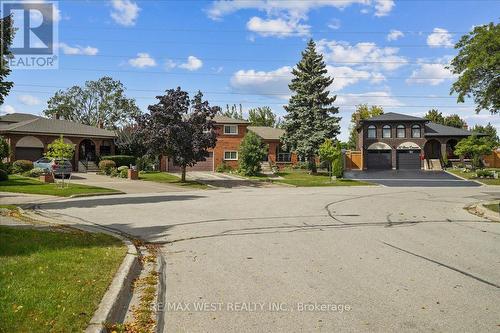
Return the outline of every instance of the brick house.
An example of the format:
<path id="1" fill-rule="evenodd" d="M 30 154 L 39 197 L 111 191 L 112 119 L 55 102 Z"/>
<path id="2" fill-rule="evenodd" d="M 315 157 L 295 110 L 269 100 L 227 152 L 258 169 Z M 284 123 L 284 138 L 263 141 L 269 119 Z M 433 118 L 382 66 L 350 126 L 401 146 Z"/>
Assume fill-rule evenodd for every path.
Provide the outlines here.
<path id="1" fill-rule="evenodd" d="M 114 138 L 116 137 L 115 132 L 66 120 L 50 119 L 30 114 L 18 113 L 5 115 L 0 117 L 0 135 L 6 138 L 11 150 L 11 155 L 7 160 L 12 161 L 21 159 L 35 161 L 42 157 L 47 150 L 49 144 L 63 135 L 65 142 L 75 145 L 75 155 L 72 162 L 75 171 L 81 163 L 86 163 L 89 161 L 95 161 L 96 157 L 102 155 L 113 155 L 115 152 L 115 147 Z"/>
<path id="2" fill-rule="evenodd" d="M 464 129 L 446 126 L 434 123 L 422 118 L 396 113 L 386 113 L 379 116 L 360 121 L 357 129 L 358 135 L 357 150 L 361 151 L 363 156 L 363 169 L 441 169 L 444 155 L 450 161 L 459 161 L 460 157 L 453 154 L 457 142 L 471 135 L 471 131 Z"/>
<path id="3" fill-rule="evenodd" d="M 260 137 L 264 143 L 268 144 L 269 148 L 269 152 L 264 161 L 281 168 L 287 165 L 293 164 L 297 162 L 296 154 L 292 154 L 281 149 L 280 138 L 284 132 L 283 130 L 269 127 L 264 127 L 250 126 L 250 123 L 244 120 L 230 118 L 224 116 L 218 115 L 214 118 L 217 138 L 216 147 L 209 150 L 209 156 L 205 161 L 199 162 L 187 171 L 215 171 L 219 165 L 224 163 L 234 169 L 238 168 L 238 152 L 242 140 L 248 131 L 252 131 Z M 160 162 L 160 170 L 170 172 L 180 172 L 180 167 L 174 165 L 171 159 L 163 157 Z"/>

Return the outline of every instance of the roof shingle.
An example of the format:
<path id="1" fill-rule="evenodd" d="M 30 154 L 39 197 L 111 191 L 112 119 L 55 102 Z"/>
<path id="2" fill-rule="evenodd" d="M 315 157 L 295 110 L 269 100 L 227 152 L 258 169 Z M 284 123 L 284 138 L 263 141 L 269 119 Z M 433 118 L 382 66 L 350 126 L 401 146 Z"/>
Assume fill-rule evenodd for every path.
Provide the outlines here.
<path id="1" fill-rule="evenodd" d="M 266 140 L 278 140 L 282 137 L 285 132 L 283 129 L 269 127 L 261 126 L 250 126 L 249 125 L 248 130 L 253 132 L 263 139 Z"/>

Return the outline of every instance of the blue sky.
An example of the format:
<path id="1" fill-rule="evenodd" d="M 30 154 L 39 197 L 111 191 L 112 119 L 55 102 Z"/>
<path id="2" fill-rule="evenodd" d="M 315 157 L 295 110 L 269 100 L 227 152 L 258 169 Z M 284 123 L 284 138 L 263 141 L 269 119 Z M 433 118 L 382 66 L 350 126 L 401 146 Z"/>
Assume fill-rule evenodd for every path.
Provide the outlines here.
<path id="1" fill-rule="evenodd" d="M 242 104 L 244 109 L 267 105 L 280 115 L 285 114 L 282 106 L 287 100 L 291 68 L 296 64 L 309 38 L 316 40 L 320 51 L 324 54 L 330 74 L 336 79 L 331 88 L 343 118 L 341 139 L 347 139 L 349 119 L 355 105 L 362 103 L 381 105 L 386 111 L 422 115 L 433 106 L 446 114 L 457 113 L 471 125 L 492 122 L 500 131 L 500 117 L 482 113 L 476 116 L 472 101 L 458 105 L 448 93 L 454 78 L 444 67 L 455 52 L 453 44 L 474 26 L 498 20 L 500 1 L 480 0 L 471 1 L 417 0 L 255 0 L 233 1 L 174 0 L 170 1 L 96 0 L 68 0 L 58 2 L 59 48 L 59 70 L 15 70 L 10 77 L 16 85 L 1 108 L 0 112 L 25 112 L 39 114 L 44 110 L 48 98 L 58 89 L 80 84 L 107 75 L 122 81 L 126 87 L 128 96 L 135 98 L 143 111 L 166 89 L 179 86 L 188 91 L 201 90 L 212 104 L 223 106 L 227 104 Z"/>

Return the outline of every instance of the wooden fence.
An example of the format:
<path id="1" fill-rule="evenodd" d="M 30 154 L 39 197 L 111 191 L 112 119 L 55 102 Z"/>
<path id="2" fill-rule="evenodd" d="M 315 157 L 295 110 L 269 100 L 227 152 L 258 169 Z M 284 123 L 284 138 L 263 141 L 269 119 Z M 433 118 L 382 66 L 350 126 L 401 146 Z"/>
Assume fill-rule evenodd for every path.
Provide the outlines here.
<path id="1" fill-rule="evenodd" d="M 483 157 L 484 163 L 486 167 L 495 168 L 500 168 L 500 150 L 495 150 L 497 151 L 493 151 L 491 155 L 488 155 Z"/>
<path id="2" fill-rule="evenodd" d="M 348 170 L 362 170 L 363 168 L 363 156 L 361 151 L 346 151 L 345 154 L 345 168 Z"/>

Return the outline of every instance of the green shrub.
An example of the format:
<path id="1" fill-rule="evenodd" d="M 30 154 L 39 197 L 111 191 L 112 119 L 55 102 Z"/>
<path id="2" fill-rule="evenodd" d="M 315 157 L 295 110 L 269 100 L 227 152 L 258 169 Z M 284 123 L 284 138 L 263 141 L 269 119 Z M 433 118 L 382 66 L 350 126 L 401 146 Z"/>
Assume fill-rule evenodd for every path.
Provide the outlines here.
<path id="1" fill-rule="evenodd" d="M 128 171 L 129 167 L 127 166 L 121 166 L 116 169 L 121 172 L 121 171 L 126 170 Z"/>
<path id="2" fill-rule="evenodd" d="M 109 171 L 109 176 L 113 177 L 117 177 L 119 174 L 118 170 L 116 169 L 118 168 L 111 168 Z"/>
<path id="3" fill-rule="evenodd" d="M 233 168 L 231 166 L 227 165 L 225 161 L 224 161 L 216 167 L 216 172 L 221 173 L 227 173 L 233 171 Z"/>
<path id="4" fill-rule="evenodd" d="M 343 169 L 343 162 L 341 157 L 337 157 L 332 163 L 332 175 L 336 177 L 337 178 L 342 178 L 344 170 Z"/>
<path id="5" fill-rule="evenodd" d="M 136 163 L 136 157 L 127 155 L 114 155 L 110 156 L 102 156 L 101 159 L 104 160 L 110 160 L 115 162 L 116 167 L 125 166 L 135 165 Z"/>
<path id="6" fill-rule="evenodd" d="M 494 176 L 493 172 L 488 170 L 476 170 L 476 176 L 479 178 L 493 178 Z"/>
<path id="7" fill-rule="evenodd" d="M 13 167 L 11 162 L 6 162 L 4 163 L 0 161 L 0 169 L 6 172 L 7 174 L 11 174 L 12 173 L 12 169 Z"/>
<path id="8" fill-rule="evenodd" d="M 263 160 L 268 154 L 268 146 L 262 142 L 259 136 L 252 132 L 248 132 L 244 137 L 240 145 L 239 152 L 239 172 L 247 176 L 253 176 L 258 174 L 261 170 L 261 164 Z"/>
<path id="9" fill-rule="evenodd" d="M 101 170 L 104 174 L 109 175 L 110 175 L 111 169 L 116 168 L 116 164 L 114 161 L 110 160 L 101 160 L 99 163 L 99 170 Z"/>
<path id="10" fill-rule="evenodd" d="M 0 169 L 0 181 L 4 181 L 8 180 L 8 175 L 6 171 L 2 169 Z"/>
<path id="11" fill-rule="evenodd" d="M 45 175 L 45 170 L 40 168 L 35 168 L 31 170 L 24 173 L 23 172 L 23 176 L 36 178 L 42 176 L 44 173 Z"/>
<path id="12" fill-rule="evenodd" d="M 122 170 L 119 169 L 122 168 L 124 167 L 120 167 L 121 168 L 119 168 L 118 167 L 119 174 L 121 178 L 128 178 L 128 170 L 129 170 L 128 168 L 124 169 L 120 169 Z"/>
<path id="13" fill-rule="evenodd" d="M 308 163 L 306 162 L 299 162 L 291 167 L 294 169 L 299 169 L 304 170 L 308 169 Z"/>
<path id="14" fill-rule="evenodd" d="M 18 160 L 13 163 L 13 173 L 20 174 L 31 170 L 32 168 L 33 170 L 33 162 L 28 160 Z"/>

